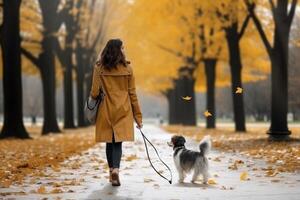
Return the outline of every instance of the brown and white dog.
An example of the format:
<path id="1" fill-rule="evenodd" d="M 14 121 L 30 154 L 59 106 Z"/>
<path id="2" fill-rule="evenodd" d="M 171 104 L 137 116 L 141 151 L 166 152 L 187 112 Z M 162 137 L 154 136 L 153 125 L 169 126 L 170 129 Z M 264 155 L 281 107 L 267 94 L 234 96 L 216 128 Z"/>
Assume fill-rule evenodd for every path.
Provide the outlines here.
<path id="1" fill-rule="evenodd" d="M 172 147 L 174 151 L 173 156 L 174 162 L 179 175 L 179 183 L 183 183 L 184 179 L 189 172 L 194 171 L 193 177 L 191 181 L 193 183 L 195 182 L 200 174 L 202 174 L 203 178 L 203 183 L 207 183 L 209 175 L 208 168 L 209 168 L 207 156 L 208 153 L 211 148 L 211 143 L 210 136 L 205 136 L 201 141 L 199 145 L 200 152 L 186 149 L 185 145 L 186 139 L 182 136 L 176 135 L 172 137 L 170 142 L 168 142 L 168 145 Z"/>

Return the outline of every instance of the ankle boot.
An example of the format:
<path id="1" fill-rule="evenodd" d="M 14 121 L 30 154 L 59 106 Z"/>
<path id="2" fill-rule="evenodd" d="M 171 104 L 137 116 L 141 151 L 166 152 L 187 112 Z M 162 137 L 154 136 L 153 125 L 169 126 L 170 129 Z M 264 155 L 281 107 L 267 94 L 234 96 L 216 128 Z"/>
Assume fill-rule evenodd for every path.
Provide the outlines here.
<path id="1" fill-rule="evenodd" d="M 121 184 L 120 185 L 119 174 L 119 169 L 118 168 L 114 168 L 112 172 L 112 186 L 120 186 Z"/>

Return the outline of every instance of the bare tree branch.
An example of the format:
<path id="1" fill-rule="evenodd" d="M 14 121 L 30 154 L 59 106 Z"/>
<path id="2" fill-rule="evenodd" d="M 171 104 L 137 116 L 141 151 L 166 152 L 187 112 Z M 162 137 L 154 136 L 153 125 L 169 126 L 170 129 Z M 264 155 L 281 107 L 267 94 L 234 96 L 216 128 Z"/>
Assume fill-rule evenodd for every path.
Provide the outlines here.
<path id="1" fill-rule="evenodd" d="M 248 14 L 243 23 L 240 31 L 238 35 L 239 39 L 239 41 L 242 37 L 245 31 L 250 19 L 250 14 Z"/>
<path id="2" fill-rule="evenodd" d="M 159 47 L 161 49 L 166 51 L 176 56 L 177 57 L 184 58 L 184 59 L 188 56 L 184 56 L 181 52 L 175 51 L 170 48 L 164 46 L 160 44 L 156 44 L 158 48 Z"/>
<path id="3" fill-rule="evenodd" d="M 65 18 L 69 11 L 65 6 L 64 8 L 57 13 L 56 18 L 56 23 L 55 30 L 58 30 L 61 26 L 64 21 Z"/>
<path id="4" fill-rule="evenodd" d="M 289 14 L 288 13 L 288 18 L 289 28 L 291 26 L 292 20 L 294 16 L 296 8 L 297 2 L 297 0 L 293 0 L 291 4 L 291 8 Z"/>
<path id="5" fill-rule="evenodd" d="M 41 44 L 41 41 L 30 38 L 22 37 L 22 42 L 26 42 L 36 44 Z"/>
<path id="6" fill-rule="evenodd" d="M 274 3 L 273 0 L 269 0 L 269 2 L 270 4 L 273 17 L 275 20 L 275 12 L 276 8 Z"/>
<path id="7" fill-rule="evenodd" d="M 62 49 L 60 44 L 57 38 L 55 38 L 54 43 L 55 47 L 55 51 L 62 65 L 62 69 L 63 68 L 66 66 L 65 59 L 65 51 Z"/>
<path id="8" fill-rule="evenodd" d="M 244 0 L 248 10 L 250 17 L 252 18 L 255 25 L 263 42 L 268 53 L 271 58 L 272 50 L 272 49 L 271 45 L 268 40 L 265 33 L 259 20 L 255 13 L 255 5 L 254 3 L 250 3 L 249 0 Z"/>
<path id="9" fill-rule="evenodd" d="M 21 53 L 29 60 L 38 68 L 40 68 L 39 62 L 38 58 L 37 58 L 30 52 L 22 47 L 21 48 Z"/>

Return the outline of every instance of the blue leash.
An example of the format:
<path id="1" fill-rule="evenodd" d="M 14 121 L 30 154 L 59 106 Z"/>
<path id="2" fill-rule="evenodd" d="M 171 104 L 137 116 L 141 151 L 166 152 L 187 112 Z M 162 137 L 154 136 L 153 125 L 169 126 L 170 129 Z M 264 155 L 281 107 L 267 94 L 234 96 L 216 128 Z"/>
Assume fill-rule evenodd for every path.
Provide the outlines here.
<path id="1" fill-rule="evenodd" d="M 172 183 L 172 174 L 171 170 L 167 164 L 161 159 L 156 148 L 155 147 L 144 134 L 141 129 L 142 128 L 137 128 L 139 129 L 141 134 L 143 137 L 144 142 L 147 155 L 148 159 L 150 163 L 150 164 L 157 174 L 158 174 L 163 178 L 169 182 L 171 185 Z M 171 177 L 170 181 L 169 179 L 168 179 L 156 170 L 156 169 L 153 165 L 149 156 L 148 148 L 146 142 L 147 140 L 149 143 L 154 149 L 159 159 L 166 167 L 169 170 Z"/>

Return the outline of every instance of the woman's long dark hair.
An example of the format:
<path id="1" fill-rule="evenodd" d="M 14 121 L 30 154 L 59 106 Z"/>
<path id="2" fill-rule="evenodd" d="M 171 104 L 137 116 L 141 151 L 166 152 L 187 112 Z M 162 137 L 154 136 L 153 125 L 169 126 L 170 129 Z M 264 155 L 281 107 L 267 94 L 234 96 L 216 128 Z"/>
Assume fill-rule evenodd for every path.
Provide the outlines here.
<path id="1" fill-rule="evenodd" d="M 107 43 L 102 52 L 96 63 L 98 66 L 103 65 L 105 68 L 110 70 L 111 69 L 115 67 L 117 67 L 118 64 L 122 64 L 126 67 L 129 63 L 130 62 L 126 61 L 125 55 L 123 54 L 121 49 L 123 42 L 119 39 L 110 39 Z"/>

